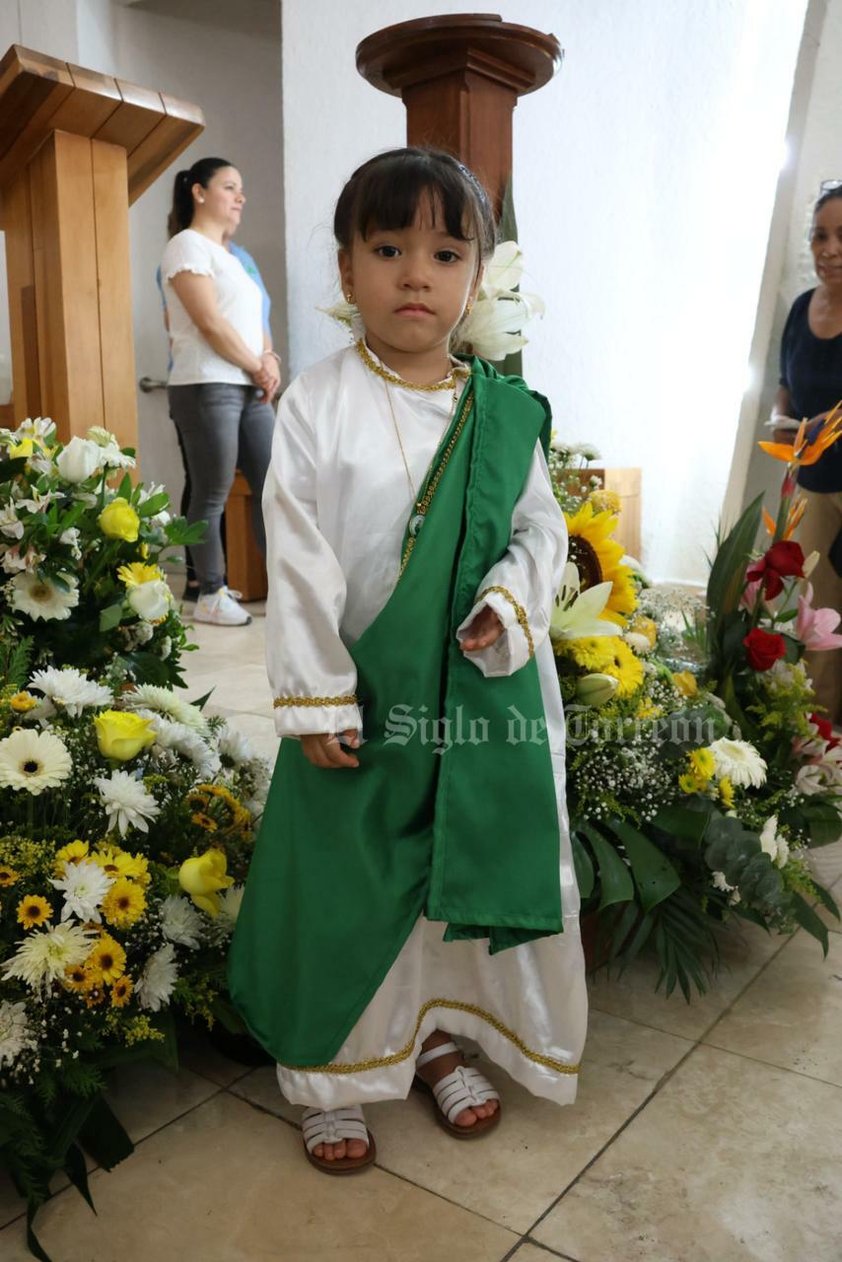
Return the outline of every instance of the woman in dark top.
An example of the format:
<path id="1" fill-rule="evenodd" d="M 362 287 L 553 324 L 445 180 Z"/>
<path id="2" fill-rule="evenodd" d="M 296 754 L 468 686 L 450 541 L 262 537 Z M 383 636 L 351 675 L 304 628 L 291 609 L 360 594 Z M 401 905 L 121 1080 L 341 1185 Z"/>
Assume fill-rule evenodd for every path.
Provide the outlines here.
<path id="1" fill-rule="evenodd" d="M 792 441 L 792 427 L 806 417 L 819 424 L 842 398 L 842 186 L 821 195 L 814 209 L 810 242 L 819 284 L 794 300 L 782 337 L 779 386 L 773 410 L 778 441 Z M 798 536 L 806 556 L 817 550 L 820 558 L 811 576 L 814 592 L 813 606 L 842 610 L 842 576 L 837 569 L 842 542 L 842 441 L 837 441 L 813 466 L 800 469 L 798 485 L 807 503 Z M 818 699 L 835 725 L 842 725 L 842 649 L 808 654 L 807 663 Z"/>

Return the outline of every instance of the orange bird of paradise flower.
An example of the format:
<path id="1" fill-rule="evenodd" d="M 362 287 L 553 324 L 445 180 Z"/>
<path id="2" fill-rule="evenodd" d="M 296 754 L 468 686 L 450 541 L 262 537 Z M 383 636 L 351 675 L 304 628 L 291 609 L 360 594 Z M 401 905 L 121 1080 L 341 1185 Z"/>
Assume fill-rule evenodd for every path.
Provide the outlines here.
<path id="1" fill-rule="evenodd" d="M 761 441 L 759 447 L 774 458 L 800 468 L 811 466 L 842 436 L 842 401 L 834 407 L 821 424 L 814 439 L 810 442 L 808 431 L 809 422 L 806 418 L 801 422 L 792 444 Z"/>

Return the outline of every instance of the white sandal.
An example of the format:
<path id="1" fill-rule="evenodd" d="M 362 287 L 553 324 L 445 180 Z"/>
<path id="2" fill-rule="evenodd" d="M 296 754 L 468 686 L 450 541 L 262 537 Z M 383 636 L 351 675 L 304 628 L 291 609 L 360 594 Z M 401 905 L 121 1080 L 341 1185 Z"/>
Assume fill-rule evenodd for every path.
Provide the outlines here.
<path id="1" fill-rule="evenodd" d="M 416 1074 L 413 1085 L 429 1093 L 435 1101 L 435 1116 L 440 1125 L 452 1136 L 462 1139 L 476 1138 L 487 1133 L 499 1124 L 501 1112 L 500 1107 L 490 1116 L 477 1118 L 472 1126 L 460 1126 L 455 1123 L 455 1118 L 464 1111 L 500 1098 L 498 1093 L 484 1076 L 476 1068 L 463 1064 L 431 1086 Z M 419 1055 L 415 1068 L 419 1068 L 444 1055 L 461 1052 L 456 1044 L 449 1041 Z"/>
<path id="2" fill-rule="evenodd" d="M 301 1127 L 306 1156 L 310 1163 L 322 1172 L 333 1174 L 350 1174 L 365 1168 L 376 1160 L 376 1146 L 373 1137 L 367 1128 L 361 1106 L 356 1105 L 332 1110 L 306 1109 L 303 1115 Z M 366 1153 L 357 1158 L 347 1157 L 330 1160 L 316 1156 L 313 1150 L 320 1144 L 334 1144 L 352 1140 L 364 1140 L 368 1145 Z"/>

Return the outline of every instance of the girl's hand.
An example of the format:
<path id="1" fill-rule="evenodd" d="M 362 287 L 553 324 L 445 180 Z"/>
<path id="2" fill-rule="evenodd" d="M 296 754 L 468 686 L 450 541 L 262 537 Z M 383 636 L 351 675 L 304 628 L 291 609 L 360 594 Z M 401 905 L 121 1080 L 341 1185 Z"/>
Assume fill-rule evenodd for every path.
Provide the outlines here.
<path id="1" fill-rule="evenodd" d="M 340 743 L 338 734 L 323 733 L 300 736 L 300 743 L 304 755 L 311 764 L 324 769 L 347 768 L 355 768 L 359 766 L 358 759 L 345 751 Z M 350 729 L 342 733 L 351 749 L 358 749 L 360 743 L 359 732 Z"/>
<path id="2" fill-rule="evenodd" d="M 504 634 L 504 627 L 498 616 L 490 607 L 486 606 L 476 616 L 466 631 L 460 645 L 463 652 L 482 650 L 494 644 Z"/>

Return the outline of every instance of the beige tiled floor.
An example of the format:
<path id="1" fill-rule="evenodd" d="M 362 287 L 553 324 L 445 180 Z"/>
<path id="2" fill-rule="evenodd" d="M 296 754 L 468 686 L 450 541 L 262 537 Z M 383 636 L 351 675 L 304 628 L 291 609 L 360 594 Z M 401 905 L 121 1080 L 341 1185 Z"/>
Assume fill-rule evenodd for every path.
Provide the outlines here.
<path id="1" fill-rule="evenodd" d="M 98 1216 L 94 1216 L 74 1190 L 61 1185 L 38 1219 L 39 1235 L 55 1262 L 499 1262 L 549 1262 L 559 1257 L 578 1262 L 842 1262 L 842 936 L 833 922 L 829 958 L 802 931 L 787 941 L 750 928 L 724 940 L 724 970 L 710 995 L 691 1004 L 654 994 L 655 973 L 647 963 L 593 985 L 589 1038 L 577 1105 L 562 1111 L 504 1082 L 505 1118 L 494 1138 L 475 1145 L 453 1144 L 434 1124 L 424 1097 L 373 1106 L 367 1116 L 378 1143 L 378 1167 L 352 1180 L 326 1179 L 304 1162 L 294 1124 L 298 1111 L 281 1100 L 270 1068 L 249 1068 L 225 1058 L 200 1036 L 190 1039 L 177 1077 L 154 1065 L 122 1069 L 112 1082 L 111 1101 L 137 1144 L 135 1155 L 110 1174 L 95 1170 L 90 1178 Z M 208 707 L 231 718 L 269 758 L 277 748 L 262 665 L 263 624 L 258 606 L 252 626 L 241 629 L 196 628 L 201 650 L 187 660 L 191 698 L 215 689 Z M 0 1175 L 0 1257 L 6 1262 L 25 1262 L 26 1253 L 20 1202 Z M 842 897 L 842 843 L 817 856 L 822 876 Z"/>

